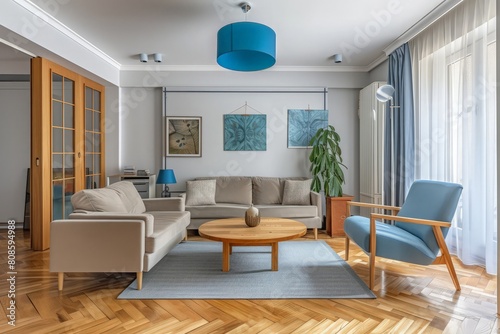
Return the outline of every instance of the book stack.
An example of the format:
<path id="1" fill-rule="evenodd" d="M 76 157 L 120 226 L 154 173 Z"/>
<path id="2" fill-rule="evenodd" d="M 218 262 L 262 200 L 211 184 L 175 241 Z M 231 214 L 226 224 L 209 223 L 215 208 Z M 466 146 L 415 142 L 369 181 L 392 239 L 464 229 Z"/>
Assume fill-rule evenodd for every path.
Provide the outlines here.
<path id="1" fill-rule="evenodd" d="M 134 166 L 125 166 L 123 172 L 124 175 L 134 175 L 136 174 L 136 170 Z"/>

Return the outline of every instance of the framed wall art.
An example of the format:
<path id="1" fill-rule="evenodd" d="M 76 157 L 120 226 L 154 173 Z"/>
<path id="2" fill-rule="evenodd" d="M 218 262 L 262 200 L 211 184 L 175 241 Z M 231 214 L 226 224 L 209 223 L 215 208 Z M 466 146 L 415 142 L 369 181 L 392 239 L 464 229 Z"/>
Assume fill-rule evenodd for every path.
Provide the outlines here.
<path id="1" fill-rule="evenodd" d="M 328 127 L 328 110 L 295 109 L 288 109 L 288 148 L 305 148 L 309 147 L 309 142 L 318 129 Z"/>
<path id="2" fill-rule="evenodd" d="M 184 116 L 180 117 L 170 116 L 166 116 L 166 124 L 167 134 L 166 142 L 166 157 L 201 157 L 202 139 L 202 117 L 188 117 Z"/>
<path id="3" fill-rule="evenodd" d="M 267 138 L 266 123 L 266 115 L 232 114 L 226 114 L 224 117 L 224 151 L 266 151 L 267 147 L 266 142 Z"/>

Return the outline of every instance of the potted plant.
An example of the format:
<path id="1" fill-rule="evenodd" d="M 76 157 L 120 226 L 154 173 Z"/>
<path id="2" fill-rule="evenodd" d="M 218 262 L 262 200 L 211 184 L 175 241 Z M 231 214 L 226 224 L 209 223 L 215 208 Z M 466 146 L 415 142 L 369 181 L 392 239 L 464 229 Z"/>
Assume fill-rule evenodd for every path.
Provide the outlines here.
<path id="1" fill-rule="evenodd" d="M 340 141 L 340 136 L 332 125 L 329 125 L 325 128 L 320 128 L 311 139 L 309 144 L 312 148 L 309 158 L 311 164 L 310 169 L 313 176 L 311 187 L 313 191 L 319 192 L 323 189 L 326 200 L 326 227 L 327 233 L 331 236 L 344 236 L 343 224 L 347 214 L 347 206 L 346 202 L 350 201 L 354 198 L 348 195 L 344 195 L 342 189 L 344 182 L 344 173 L 342 168 L 347 168 L 343 163 L 341 154 Z"/>

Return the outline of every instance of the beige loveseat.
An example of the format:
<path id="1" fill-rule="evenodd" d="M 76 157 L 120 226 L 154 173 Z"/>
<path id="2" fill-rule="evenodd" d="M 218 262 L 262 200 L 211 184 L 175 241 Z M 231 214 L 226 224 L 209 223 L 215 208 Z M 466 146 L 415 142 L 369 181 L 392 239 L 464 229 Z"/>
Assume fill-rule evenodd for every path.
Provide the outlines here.
<path id="1" fill-rule="evenodd" d="M 201 224 L 210 220 L 235 217 L 244 217 L 246 211 L 251 204 L 258 208 L 262 217 L 277 217 L 293 219 L 302 222 L 309 228 L 314 229 L 315 238 L 317 238 L 317 229 L 322 226 L 322 220 L 321 195 L 310 190 L 311 180 L 299 177 L 291 178 L 265 177 L 233 176 L 220 176 L 218 177 L 201 177 L 191 181 L 187 181 L 186 188 L 186 211 L 191 212 L 191 222 L 187 229 L 198 229 Z"/>
<path id="2" fill-rule="evenodd" d="M 133 184 L 127 181 L 121 181 L 100 189 L 84 190 L 75 193 L 71 199 L 74 210 L 69 219 L 52 221 L 51 226 L 50 271 L 58 273 L 58 288 L 62 291 L 64 272 L 137 272 L 137 289 L 142 289 L 142 273 L 148 271 L 157 263 L 176 245 L 186 237 L 186 229 L 190 221 L 190 213 L 185 210 L 185 197 L 170 198 L 142 199 Z"/>

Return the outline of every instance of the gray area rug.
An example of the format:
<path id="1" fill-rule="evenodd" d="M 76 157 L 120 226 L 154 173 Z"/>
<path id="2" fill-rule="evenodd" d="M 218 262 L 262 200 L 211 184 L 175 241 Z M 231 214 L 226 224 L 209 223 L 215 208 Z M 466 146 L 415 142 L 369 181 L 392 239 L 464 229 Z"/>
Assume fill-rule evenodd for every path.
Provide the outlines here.
<path id="1" fill-rule="evenodd" d="M 279 271 L 271 271 L 271 246 L 233 247 L 233 252 L 230 258 L 230 272 L 222 272 L 222 244 L 218 242 L 209 242 L 187 241 L 179 244 L 169 253 L 151 270 L 144 274 L 142 291 L 136 290 L 136 281 L 132 282 L 118 297 L 118 299 L 270 299 L 331 298 L 376 298 L 366 285 L 356 274 L 345 261 L 340 258 L 325 241 L 291 241 L 279 243 Z"/>

